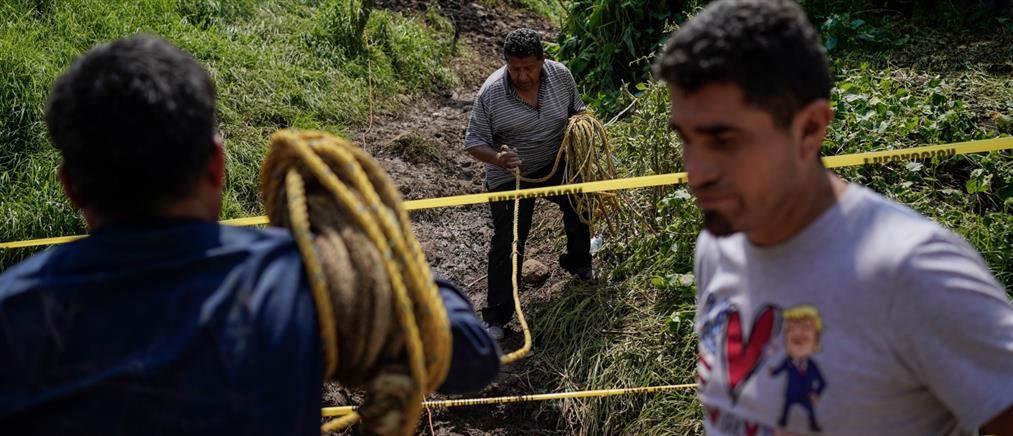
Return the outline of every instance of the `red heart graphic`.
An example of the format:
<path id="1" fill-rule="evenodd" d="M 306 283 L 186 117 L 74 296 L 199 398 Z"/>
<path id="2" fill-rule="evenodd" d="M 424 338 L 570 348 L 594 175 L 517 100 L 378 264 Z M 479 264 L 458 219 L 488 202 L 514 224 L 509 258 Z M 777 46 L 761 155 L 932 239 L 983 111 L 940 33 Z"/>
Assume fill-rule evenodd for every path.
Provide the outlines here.
<path id="1" fill-rule="evenodd" d="M 714 424 L 716 421 L 721 412 L 719 408 L 713 407 L 707 407 L 706 410 L 711 423 Z"/>
<path id="2" fill-rule="evenodd" d="M 746 436 L 755 436 L 757 433 L 758 427 L 759 427 L 757 423 L 747 421 L 744 423 L 744 427 L 746 434 Z"/>
<path id="3" fill-rule="evenodd" d="M 726 368 L 729 392 L 733 399 L 736 400 L 744 384 L 754 373 L 762 361 L 764 349 L 766 345 L 775 333 L 777 317 L 775 308 L 768 306 L 761 310 L 753 322 L 747 342 L 743 340 L 744 334 L 738 309 L 731 309 L 728 313 L 725 346 Z"/>

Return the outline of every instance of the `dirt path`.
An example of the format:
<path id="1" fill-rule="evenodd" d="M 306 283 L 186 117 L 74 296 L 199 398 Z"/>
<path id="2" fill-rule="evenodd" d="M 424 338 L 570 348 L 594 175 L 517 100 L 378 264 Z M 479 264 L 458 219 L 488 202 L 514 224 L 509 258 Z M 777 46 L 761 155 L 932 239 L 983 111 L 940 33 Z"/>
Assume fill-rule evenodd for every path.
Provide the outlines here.
<path id="1" fill-rule="evenodd" d="M 437 0 L 443 13 L 451 17 L 459 31 L 461 55 L 452 67 L 462 80 L 461 86 L 415 100 L 407 106 L 412 109 L 401 114 L 375 117 L 371 127 L 353 134 L 379 161 L 400 187 L 406 199 L 414 199 L 483 192 L 484 168 L 463 151 L 463 139 L 475 93 L 488 75 L 501 65 L 499 49 L 506 34 L 516 27 L 532 27 L 552 39 L 556 32 L 545 19 L 530 12 L 502 6 L 490 7 L 468 0 Z M 459 284 L 472 300 L 477 309 L 484 305 L 487 285 L 485 279 L 487 250 L 492 233 L 488 205 L 478 205 L 414 211 L 411 216 L 415 231 L 434 270 Z M 450 435 L 521 435 L 558 434 L 559 415 L 551 404 L 516 404 L 510 405 L 469 407 L 431 411 L 431 417 L 424 413 L 420 430 L 423 434 Z M 556 258 L 563 248 L 561 214 L 553 204 L 540 200 L 527 247 L 527 258 L 539 260 L 550 268 L 551 276 L 542 286 L 528 288 L 522 295 L 522 303 L 526 308 L 557 293 L 570 278 L 558 265 Z M 494 384 L 476 396 L 482 397 L 547 392 L 551 387 L 540 386 L 531 363 L 522 360 L 506 368 Z M 399 10 L 425 10 L 430 0 L 377 0 L 377 7 Z M 520 334 L 513 334 L 503 345 L 508 352 L 521 346 Z M 345 402 L 339 389 L 329 389 L 327 403 Z"/>

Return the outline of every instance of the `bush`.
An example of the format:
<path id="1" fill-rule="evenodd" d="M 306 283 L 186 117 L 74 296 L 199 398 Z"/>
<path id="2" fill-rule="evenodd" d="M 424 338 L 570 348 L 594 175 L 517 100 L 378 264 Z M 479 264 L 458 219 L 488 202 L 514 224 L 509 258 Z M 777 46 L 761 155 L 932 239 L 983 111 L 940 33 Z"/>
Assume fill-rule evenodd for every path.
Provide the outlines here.
<path id="1" fill-rule="evenodd" d="M 975 115 L 968 110 L 964 101 L 952 95 L 952 85 L 938 75 L 931 76 L 900 69 L 871 70 L 866 62 L 855 68 L 850 68 L 839 62 L 835 66 L 836 85 L 831 93 L 831 105 L 837 115 L 829 131 L 826 147 L 830 154 L 850 153 L 910 145 L 946 143 L 985 138 L 993 134 L 978 126 Z"/>
<path id="2" fill-rule="evenodd" d="M 664 44 L 675 25 L 686 20 L 688 11 L 692 10 L 701 2 L 693 0 L 672 1 L 668 0 L 572 0 L 569 5 L 566 17 L 558 39 L 558 47 L 550 47 L 558 59 L 569 67 L 585 97 L 603 114 L 617 109 L 618 92 L 625 86 L 651 80 L 651 54 Z"/>

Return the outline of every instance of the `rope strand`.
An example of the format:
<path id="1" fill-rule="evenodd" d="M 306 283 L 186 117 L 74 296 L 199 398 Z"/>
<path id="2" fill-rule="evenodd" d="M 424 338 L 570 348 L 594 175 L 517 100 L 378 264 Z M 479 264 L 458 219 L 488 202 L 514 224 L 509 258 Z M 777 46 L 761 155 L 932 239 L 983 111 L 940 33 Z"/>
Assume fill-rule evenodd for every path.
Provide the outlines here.
<path id="1" fill-rule="evenodd" d="M 588 112 L 582 112 L 573 116 L 567 121 L 560 147 L 554 160 L 552 168 L 546 176 L 539 178 L 527 178 L 515 173 L 515 178 L 528 183 L 540 183 L 549 180 L 556 174 L 565 154 L 566 172 L 562 185 L 603 180 L 612 180 L 617 178 L 617 172 L 611 151 L 607 132 L 604 126 L 598 119 Z M 619 193 L 605 192 L 598 192 L 573 196 L 573 206 L 582 222 L 590 226 L 593 234 L 601 232 L 598 219 L 604 219 L 607 225 L 613 230 L 622 210 Z"/>

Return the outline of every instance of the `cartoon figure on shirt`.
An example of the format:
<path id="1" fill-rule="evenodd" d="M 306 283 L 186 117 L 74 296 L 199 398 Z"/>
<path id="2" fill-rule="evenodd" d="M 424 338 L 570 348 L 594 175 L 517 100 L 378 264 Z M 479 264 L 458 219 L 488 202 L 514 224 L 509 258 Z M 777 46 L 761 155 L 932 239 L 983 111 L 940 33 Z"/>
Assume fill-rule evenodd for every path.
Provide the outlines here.
<path id="1" fill-rule="evenodd" d="M 783 372 L 787 373 L 787 385 L 785 391 L 785 400 L 778 426 L 786 427 L 789 414 L 799 406 L 808 414 L 810 431 L 820 432 L 821 430 L 816 418 L 814 406 L 827 385 L 815 361 L 811 359 L 812 354 L 820 351 L 820 336 L 822 332 L 822 321 L 817 309 L 808 305 L 798 305 L 783 310 L 782 315 L 784 323 L 784 337 L 786 349 L 788 355 L 780 365 L 770 370 L 773 377 Z"/>

